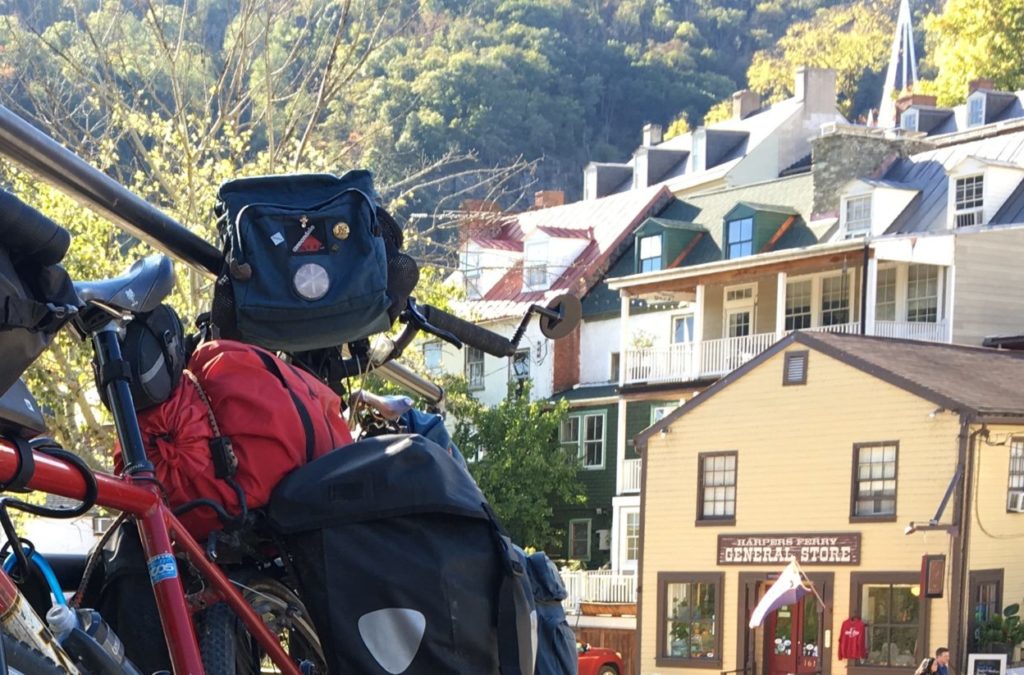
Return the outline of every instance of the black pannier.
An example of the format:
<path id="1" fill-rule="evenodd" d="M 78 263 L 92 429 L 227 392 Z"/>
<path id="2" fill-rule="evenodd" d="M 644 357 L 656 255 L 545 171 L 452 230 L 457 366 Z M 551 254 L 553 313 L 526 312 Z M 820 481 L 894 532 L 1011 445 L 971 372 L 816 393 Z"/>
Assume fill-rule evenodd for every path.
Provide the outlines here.
<path id="1" fill-rule="evenodd" d="M 291 473 L 275 490 L 268 509 L 270 524 L 280 535 L 293 562 L 303 598 L 324 645 L 331 675 L 533 675 L 536 655 L 536 618 L 523 558 L 502 533 L 486 501 L 470 475 L 441 447 L 419 435 L 379 436 L 345 446 Z"/>
<path id="2" fill-rule="evenodd" d="M 324 174 L 265 176 L 229 181 L 220 187 L 216 211 L 218 226 L 225 252 L 225 268 L 216 282 L 212 319 L 221 337 L 243 341 L 270 349 L 295 352 L 334 347 L 386 330 L 391 325 L 387 247 L 370 172 L 359 170 L 339 176 Z"/>
<path id="3" fill-rule="evenodd" d="M 63 259 L 70 243 L 69 233 L 45 216 L 5 191 L 0 190 L 0 355 L 0 393 L 7 391 L 48 345 L 54 335 L 71 317 L 80 303 L 65 269 L 56 264 Z"/>

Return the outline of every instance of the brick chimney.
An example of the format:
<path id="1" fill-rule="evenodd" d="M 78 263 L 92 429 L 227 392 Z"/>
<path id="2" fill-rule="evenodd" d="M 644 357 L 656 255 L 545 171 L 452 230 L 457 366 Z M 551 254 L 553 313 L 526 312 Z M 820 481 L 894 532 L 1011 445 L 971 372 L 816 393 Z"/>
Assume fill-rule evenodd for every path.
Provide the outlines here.
<path id="1" fill-rule="evenodd" d="M 977 78 L 977 79 L 970 81 L 968 85 L 968 95 L 980 90 L 995 91 L 995 86 L 993 80 L 986 78 Z"/>
<path id="2" fill-rule="evenodd" d="M 738 120 L 744 119 L 759 110 L 761 106 L 760 95 L 747 89 L 735 92 L 732 96 L 732 103 L 733 119 Z"/>
<path id="3" fill-rule="evenodd" d="M 808 113 L 831 113 L 835 110 L 837 89 L 836 84 L 836 73 L 833 69 L 815 68 L 803 66 L 796 69 L 795 78 L 795 98 L 803 102 Z"/>
<path id="4" fill-rule="evenodd" d="M 565 195 L 563 191 L 557 190 L 542 190 L 535 193 L 534 209 L 540 209 L 564 205 L 565 203 Z"/>
<path id="5" fill-rule="evenodd" d="M 570 389 L 580 382 L 580 327 L 578 326 L 567 336 L 553 342 L 553 392 L 560 392 Z"/>
<path id="6" fill-rule="evenodd" d="M 502 209 L 496 201 L 475 199 L 473 200 L 466 200 L 461 203 L 459 209 L 462 213 L 459 224 L 459 228 L 465 237 L 472 238 L 492 238 L 496 236 L 502 225 Z"/>
<path id="7" fill-rule="evenodd" d="M 924 106 L 935 107 L 937 104 L 937 99 L 934 95 L 914 94 L 908 94 L 898 98 L 895 104 L 896 112 L 896 126 L 900 126 L 900 120 L 903 112 L 913 106 Z"/>
<path id="8" fill-rule="evenodd" d="M 645 147 L 649 147 L 660 144 L 663 139 L 663 130 L 661 124 L 648 123 L 643 126 L 642 145 Z"/>

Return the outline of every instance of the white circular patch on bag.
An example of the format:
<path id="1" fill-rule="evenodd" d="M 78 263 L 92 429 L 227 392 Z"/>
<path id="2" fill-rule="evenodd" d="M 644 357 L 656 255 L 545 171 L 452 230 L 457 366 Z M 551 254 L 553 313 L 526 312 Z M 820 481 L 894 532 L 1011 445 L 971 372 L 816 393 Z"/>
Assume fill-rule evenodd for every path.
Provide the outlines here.
<path id="1" fill-rule="evenodd" d="M 367 613 L 358 619 L 358 629 L 363 642 L 373 657 L 384 670 L 392 675 L 398 675 L 406 671 L 411 664 L 418 650 L 425 632 L 426 624 L 425 616 L 419 611 L 403 608 L 387 608 Z"/>
<path id="2" fill-rule="evenodd" d="M 325 296 L 330 287 L 329 275 L 324 267 L 315 263 L 308 263 L 299 267 L 293 278 L 293 283 L 296 290 L 301 297 L 309 301 L 317 300 Z"/>

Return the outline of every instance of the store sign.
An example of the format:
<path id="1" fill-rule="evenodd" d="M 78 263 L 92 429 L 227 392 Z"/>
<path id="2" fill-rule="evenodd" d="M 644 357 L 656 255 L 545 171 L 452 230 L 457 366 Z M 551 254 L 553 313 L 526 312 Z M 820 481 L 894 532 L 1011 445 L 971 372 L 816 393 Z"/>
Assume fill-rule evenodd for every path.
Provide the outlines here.
<path id="1" fill-rule="evenodd" d="M 804 534 L 776 534 L 718 535 L 718 565 L 785 565 L 793 557 L 802 565 L 860 565 L 861 537 L 860 533 L 808 533 Z"/>

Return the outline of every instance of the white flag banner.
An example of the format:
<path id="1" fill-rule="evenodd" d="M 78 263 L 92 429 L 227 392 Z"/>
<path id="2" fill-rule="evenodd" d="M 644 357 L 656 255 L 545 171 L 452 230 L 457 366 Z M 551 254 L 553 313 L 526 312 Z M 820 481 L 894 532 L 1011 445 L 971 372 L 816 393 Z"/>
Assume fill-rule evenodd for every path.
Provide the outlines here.
<path id="1" fill-rule="evenodd" d="M 766 616 L 781 607 L 794 604 L 812 590 L 804 583 L 802 575 L 796 561 L 792 560 L 783 571 L 755 608 L 751 616 L 749 627 L 753 629 L 761 626 Z"/>

